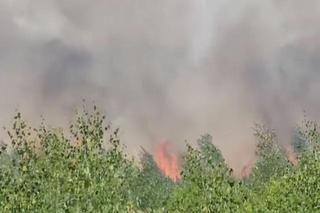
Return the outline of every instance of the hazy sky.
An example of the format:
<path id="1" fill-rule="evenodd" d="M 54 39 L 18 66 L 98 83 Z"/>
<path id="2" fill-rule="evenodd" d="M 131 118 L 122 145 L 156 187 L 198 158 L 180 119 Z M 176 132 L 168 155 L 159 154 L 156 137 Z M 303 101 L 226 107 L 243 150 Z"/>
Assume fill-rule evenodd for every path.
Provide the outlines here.
<path id="1" fill-rule="evenodd" d="M 320 18 L 320 2 L 316 0 L 247 0 L 239 1 L 223 0 L 163 0 L 159 1 L 141 0 L 110 0 L 100 1 L 78 0 L 0 0 L 0 124 L 7 124 L 17 108 L 21 110 L 29 120 L 37 121 L 42 113 L 51 124 L 60 125 L 69 121 L 73 110 L 85 99 L 89 102 L 94 101 L 105 111 L 113 123 L 121 127 L 123 140 L 127 145 L 129 150 L 135 153 L 139 150 L 138 144 L 152 150 L 154 144 L 164 139 L 172 141 L 174 149 L 181 150 L 185 140 L 192 142 L 202 134 L 207 132 L 213 135 L 214 143 L 222 150 L 231 166 L 239 167 L 252 159 L 254 152 L 254 141 L 252 128 L 256 122 L 265 124 L 276 129 L 283 144 L 287 143 L 293 127 L 299 122 L 304 110 L 315 118 L 319 118 L 320 97 L 319 93 L 320 85 L 320 32 L 318 25 Z"/>

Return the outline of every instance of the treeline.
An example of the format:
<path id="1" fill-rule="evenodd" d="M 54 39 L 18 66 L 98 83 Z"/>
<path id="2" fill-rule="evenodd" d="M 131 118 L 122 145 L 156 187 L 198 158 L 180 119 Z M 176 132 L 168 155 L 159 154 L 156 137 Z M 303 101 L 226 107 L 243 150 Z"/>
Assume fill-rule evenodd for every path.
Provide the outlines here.
<path id="1" fill-rule="evenodd" d="M 29 127 L 19 112 L 14 118 L 11 127 L 7 129 L 10 139 L 10 143 L 2 144 L 0 157 L 0 212 L 171 212 L 183 212 L 187 213 L 214 212 L 320 212 L 320 135 L 319 128 L 316 122 L 306 121 L 297 130 L 293 140 L 294 152 L 296 156 L 294 160 L 289 161 L 285 152 L 277 143 L 276 135 L 271 131 L 260 127 L 256 127 L 257 149 L 257 161 L 248 177 L 242 179 L 236 178 L 232 175 L 232 171 L 225 162 L 219 150 L 213 145 L 211 136 L 205 135 L 198 140 L 198 146 L 194 147 L 188 145 L 187 150 L 182 157 L 181 180 L 174 182 L 161 174 L 152 156 L 144 150 L 140 161 L 129 158 L 119 140 L 118 131 L 105 122 L 105 118 L 95 107 L 90 112 L 85 110 L 77 115 L 75 120 L 67 132 L 47 127 L 44 123 L 38 128 Z"/>

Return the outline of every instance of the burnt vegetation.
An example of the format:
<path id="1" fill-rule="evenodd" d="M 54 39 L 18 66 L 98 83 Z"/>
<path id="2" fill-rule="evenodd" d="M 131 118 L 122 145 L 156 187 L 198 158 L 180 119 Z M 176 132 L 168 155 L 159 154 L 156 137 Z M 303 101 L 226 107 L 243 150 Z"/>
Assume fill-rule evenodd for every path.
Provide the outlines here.
<path id="1" fill-rule="evenodd" d="M 154 159 L 153 155 L 142 149 L 141 159 L 133 159 L 126 155 L 126 151 L 120 140 L 117 129 L 113 129 L 104 119 L 95 106 L 92 110 L 84 110 L 76 115 L 76 119 L 68 130 L 50 128 L 44 124 L 37 128 L 31 128 L 19 113 L 14 117 L 11 127 L 6 129 L 11 141 L 1 144 L 0 167 L 0 212 L 196 212 L 320 212 L 320 133 L 318 123 L 306 120 L 297 130 L 293 138 L 292 146 L 294 150 L 296 163 L 288 160 L 288 155 L 278 143 L 276 136 L 273 131 L 260 126 L 256 127 L 257 149 L 257 160 L 250 173 L 243 178 L 235 177 L 225 161 L 220 151 L 214 146 L 210 135 L 201 136 L 196 146 L 187 145 L 187 150 L 181 157 L 181 172 L 179 181 L 173 181 L 160 171 Z"/>

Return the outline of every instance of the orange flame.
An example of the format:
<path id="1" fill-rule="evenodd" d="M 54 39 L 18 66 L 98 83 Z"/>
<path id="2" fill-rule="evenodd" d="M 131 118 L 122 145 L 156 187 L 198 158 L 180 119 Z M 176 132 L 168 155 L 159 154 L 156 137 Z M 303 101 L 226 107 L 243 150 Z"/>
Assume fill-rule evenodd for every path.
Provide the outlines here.
<path id="1" fill-rule="evenodd" d="M 173 181 L 175 182 L 180 179 L 180 173 L 178 165 L 178 161 L 176 155 L 173 154 L 168 152 L 168 143 L 164 142 L 161 142 L 156 148 L 155 154 L 154 158 L 157 165 L 161 171 L 161 172 L 164 176 L 168 177 Z"/>

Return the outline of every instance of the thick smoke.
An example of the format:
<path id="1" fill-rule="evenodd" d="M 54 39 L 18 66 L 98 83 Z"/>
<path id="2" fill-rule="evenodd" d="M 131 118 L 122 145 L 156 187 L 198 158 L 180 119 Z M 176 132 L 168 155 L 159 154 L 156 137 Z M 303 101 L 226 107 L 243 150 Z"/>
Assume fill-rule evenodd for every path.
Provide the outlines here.
<path id="1" fill-rule="evenodd" d="M 320 30 L 316 27 L 320 19 L 320 2 L 316 0 L 303 1 L 297 0 L 248 0 L 236 2 L 229 0 L 164 0 L 160 1 L 140 0 L 111 0 L 99 1 L 77 0 L 1 0 L 0 5 L 0 123 L 6 124 L 16 109 L 20 110 L 30 119 L 36 121 L 42 113 L 49 123 L 60 124 L 69 120 L 74 109 L 81 104 L 82 99 L 93 101 L 104 108 L 112 121 L 122 129 L 122 136 L 130 151 L 137 153 L 140 145 L 153 150 L 154 144 L 164 139 L 172 141 L 177 150 L 181 150 L 185 140 L 192 142 L 200 135 L 207 132 L 213 135 L 214 143 L 221 149 L 231 166 L 238 168 L 253 158 L 255 146 L 252 128 L 256 122 L 265 124 L 277 130 L 281 143 L 289 143 L 291 132 L 305 110 L 318 119 L 320 114 L 317 110 L 320 106 L 319 98 Z"/>

